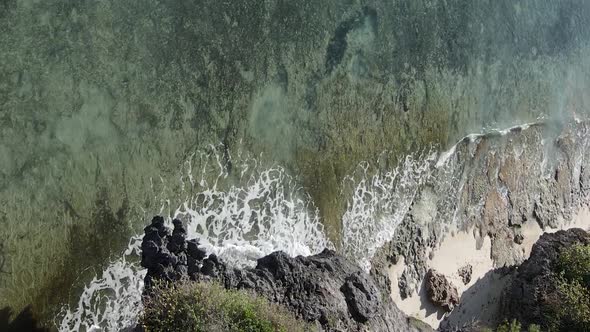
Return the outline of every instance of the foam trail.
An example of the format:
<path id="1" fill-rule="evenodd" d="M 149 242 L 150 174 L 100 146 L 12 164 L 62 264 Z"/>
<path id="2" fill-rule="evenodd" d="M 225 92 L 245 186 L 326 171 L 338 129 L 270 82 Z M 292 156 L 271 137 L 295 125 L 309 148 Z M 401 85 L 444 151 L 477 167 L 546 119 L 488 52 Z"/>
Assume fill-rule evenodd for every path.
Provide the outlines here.
<path id="1" fill-rule="evenodd" d="M 138 235 L 131 238 L 129 245 L 122 258 L 110 264 L 102 274 L 100 278 L 95 277 L 84 289 L 76 308 L 63 311 L 61 322 L 57 326 L 60 331 L 120 331 L 137 323 L 137 319 L 142 308 L 141 295 L 143 288 L 143 281 L 146 271 L 128 259 L 134 260 L 139 255 L 141 239 Z"/>
<path id="2" fill-rule="evenodd" d="M 189 238 L 199 238 L 204 248 L 210 253 L 215 253 L 229 263 L 239 267 L 253 265 L 256 259 L 277 250 L 282 250 L 293 256 L 314 254 L 324 249 L 333 247 L 324 234 L 318 211 L 297 182 L 280 167 L 263 168 L 256 159 L 233 160 L 234 174 L 238 174 L 238 179 L 232 179 L 220 155 L 200 154 L 201 159 L 194 175 L 191 159 L 186 163 L 186 169 L 180 179 L 181 188 L 187 195 L 175 210 L 169 212 L 167 222 L 177 217 L 186 223 Z M 472 142 L 487 135 L 505 135 L 513 131 L 526 129 L 542 123 L 536 122 L 480 134 L 467 135 L 449 150 L 440 154 L 433 152 L 420 155 L 410 155 L 395 169 L 369 176 L 369 163 L 360 164 L 360 177 L 351 176 L 346 180 L 352 182 L 354 187 L 343 218 L 342 248 L 343 254 L 354 260 L 368 272 L 370 268 L 370 262 L 376 251 L 393 238 L 396 229 L 408 212 L 421 186 L 433 176 L 440 176 L 461 142 L 468 140 Z M 136 324 L 141 308 L 141 294 L 145 271 L 138 266 L 140 235 L 131 239 L 129 247 L 121 259 L 109 265 L 100 278 L 95 278 L 86 286 L 77 306 L 64 311 L 59 327 L 59 331 L 88 331 L 100 327 L 104 331 L 117 331 Z M 160 213 L 172 203 L 167 199 L 161 199 L 163 203 Z"/>
<path id="3" fill-rule="evenodd" d="M 256 259 L 277 250 L 281 250 L 292 256 L 313 254 L 332 246 L 324 235 L 323 228 L 317 210 L 291 177 L 281 167 L 275 167 L 250 176 L 246 181 L 247 185 L 241 187 L 233 186 L 228 190 L 218 190 L 215 186 L 188 199 L 175 213 L 175 217 L 187 221 L 188 238 L 199 238 L 207 251 L 216 254 L 234 265 L 253 265 Z"/>
<path id="4" fill-rule="evenodd" d="M 238 265 L 253 265 L 256 259 L 273 251 L 282 250 L 293 256 L 315 254 L 327 247 L 333 247 L 324 234 L 317 210 L 291 177 L 280 166 L 262 170 L 255 160 L 239 165 L 241 169 L 239 185 L 230 185 L 224 190 L 220 182 L 227 180 L 229 175 L 217 154 L 215 160 L 201 163 L 200 173 L 196 178 L 192 172 L 192 166 L 189 161 L 187 173 L 180 178 L 182 187 L 197 194 L 190 194 L 166 220 L 169 224 L 174 216 L 186 222 L 189 238 L 198 238 L 209 253 L 216 253 L 228 263 Z M 85 288 L 76 307 L 64 309 L 58 324 L 59 331 L 119 331 L 136 324 L 141 310 L 141 296 L 145 271 L 138 264 L 141 236 L 135 236 L 130 241 L 129 247 L 122 258 L 109 265 L 100 278 L 95 277 Z M 213 181 L 206 181 L 209 174 L 216 174 Z M 163 210 L 170 202 L 164 199 Z"/>
<path id="5" fill-rule="evenodd" d="M 369 271 L 371 266 L 370 262 L 377 250 L 392 239 L 398 226 L 404 219 L 414 201 L 416 195 L 426 181 L 435 177 L 435 183 L 439 186 L 445 186 L 448 193 L 457 191 L 456 184 L 453 184 L 453 169 L 447 169 L 449 162 L 455 154 L 459 145 L 466 142 L 472 143 L 481 138 L 498 135 L 503 136 L 511 132 L 525 130 L 531 127 L 544 124 L 541 119 L 536 122 L 522 124 L 503 129 L 492 129 L 485 132 L 466 135 L 448 150 L 440 153 L 431 152 L 424 155 L 410 155 L 392 171 L 382 172 L 372 176 L 368 175 L 368 163 L 360 164 L 361 172 L 360 179 L 352 177 L 347 179 L 356 185 L 342 220 L 343 224 L 343 234 L 342 245 L 344 254 L 353 259 L 365 270 Z M 454 221 L 456 216 L 448 216 Z"/>
<path id="6" fill-rule="evenodd" d="M 416 194 L 421 186 L 430 175 L 437 154 L 432 152 L 423 156 L 415 157 L 410 155 L 397 167 L 393 170 L 371 176 L 368 175 L 368 162 L 361 165 L 361 180 L 351 177 L 347 180 L 357 183 L 352 197 L 348 203 L 347 209 L 343 216 L 343 237 L 342 241 L 344 254 L 356 261 L 365 271 L 369 271 L 371 266 L 370 261 L 378 249 L 393 238 L 396 229 L 409 210 Z"/>
<path id="7" fill-rule="evenodd" d="M 480 133 L 475 133 L 469 134 L 463 137 L 448 150 L 441 153 L 439 158 L 436 164 L 436 168 L 443 167 L 454 154 L 458 145 L 466 141 L 473 142 L 479 138 L 486 137 L 492 135 L 499 135 L 504 136 L 509 133 L 515 131 L 527 130 L 531 127 L 545 124 L 542 120 L 533 122 L 517 125 L 508 128 L 502 129 L 493 129 L 486 132 Z"/>

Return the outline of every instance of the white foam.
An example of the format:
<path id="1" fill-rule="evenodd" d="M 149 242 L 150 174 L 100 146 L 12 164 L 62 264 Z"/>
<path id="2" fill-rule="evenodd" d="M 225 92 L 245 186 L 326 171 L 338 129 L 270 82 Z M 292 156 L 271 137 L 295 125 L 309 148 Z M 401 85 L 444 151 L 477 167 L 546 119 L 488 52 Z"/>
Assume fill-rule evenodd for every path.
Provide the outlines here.
<path id="1" fill-rule="evenodd" d="M 188 238 L 198 238 L 209 253 L 216 253 L 228 263 L 238 265 L 252 265 L 256 259 L 275 251 L 282 250 L 293 256 L 315 254 L 327 247 L 334 248 L 324 234 L 317 210 L 293 179 L 280 166 L 261 170 L 257 161 L 253 160 L 234 166 L 241 169 L 239 184 L 224 186 L 220 183 L 228 178 L 229 174 L 219 155 L 215 154 L 212 160 L 201 161 L 197 176 L 192 171 L 192 164 L 188 161 L 186 174 L 181 177 L 181 187 L 191 193 L 166 220 L 169 225 L 173 217 L 182 219 L 187 224 Z M 96 277 L 85 287 L 76 307 L 64 309 L 57 324 L 59 331 L 118 331 L 136 324 L 141 310 L 141 296 L 145 271 L 138 264 L 142 236 L 135 236 L 130 241 L 128 248 L 122 258 L 109 265 L 100 277 Z M 163 198 L 161 212 L 170 205 L 169 200 Z M 207 181 L 207 174 L 216 174 L 213 181 Z"/>
<path id="2" fill-rule="evenodd" d="M 95 277 L 84 289 L 75 308 L 64 309 L 61 316 L 61 321 L 57 325 L 59 331 L 120 331 L 125 328 L 136 324 L 139 314 L 142 309 L 141 296 L 143 288 L 143 280 L 146 271 L 127 259 L 133 259 L 139 254 L 141 237 L 133 237 L 130 241 L 128 248 L 122 258 L 110 264 L 102 274 L 100 278 Z"/>
<path id="3" fill-rule="evenodd" d="M 514 131 L 526 130 L 533 126 L 542 124 L 543 119 L 537 121 L 509 127 L 504 129 L 493 129 L 480 133 L 466 135 L 448 150 L 439 154 L 433 153 L 428 153 L 422 156 L 410 155 L 399 165 L 395 169 L 369 176 L 367 163 L 361 164 L 360 178 L 349 177 L 348 181 L 355 183 L 355 187 L 342 220 L 343 228 L 342 248 L 344 254 L 353 259 L 368 272 L 370 268 L 370 262 L 377 250 L 393 238 L 396 229 L 403 220 L 410 208 L 421 186 L 432 177 L 437 177 L 434 181 L 438 186 L 444 186 L 451 197 L 462 187 L 463 182 L 456 179 L 453 173 L 455 165 L 449 162 L 456 153 L 457 147 L 464 142 L 473 143 L 482 138 L 492 135 L 504 136 Z M 455 201 L 450 197 L 445 200 L 451 212 L 449 223 L 455 223 L 457 218 L 456 214 L 457 210 Z"/>
<path id="4" fill-rule="evenodd" d="M 370 261 L 378 249 L 393 238 L 396 229 L 409 210 L 419 188 L 430 175 L 433 164 L 436 159 L 437 153 L 429 153 L 423 157 L 407 156 L 405 160 L 393 170 L 387 171 L 369 177 L 367 162 L 361 165 L 360 179 L 348 178 L 348 180 L 356 184 L 352 197 L 349 201 L 342 221 L 343 225 L 342 249 L 345 255 L 353 259 L 366 271 L 370 270 Z"/>
<path id="5" fill-rule="evenodd" d="M 448 150 L 441 153 L 439 158 L 436 164 L 436 168 L 441 168 L 447 163 L 451 156 L 455 154 L 457 146 L 463 142 L 467 140 L 472 143 L 476 141 L 477 139 L 491 135 L 496 134 L 503 136 L 515 130 L 526 130 L 533 126 L 539 125 L 543 123 L 542 120 L 533 122 L 517 125 L 503 129 L 493 129 L 480 133 L 475 133 L 469 134 L 463 137 Z"/>
<path id="6" fill-rule="evenodd" d="M 238 266 L 253 265 L 256 259 L 277 250 L 282 250 L 293 256 L 314 254 L 333 246 L 325 236 L 319 214 L 309 197 L 292 177 L 281 167 L 262 167 L 256 159 L 231 160 L 236 178 L 232 178 L 220 154 L 200 154 L 199 165 L 194 173 L 190 158 L 180 179 L 182 191 L 188 194 L 175 209 L 170 210 L 171 204 L 167 198 L 162 199 L 162 212 L 166 206 L 169 210 L 167 222 L 177 217 L 186 223 L 189 238 L 199 238 L 204 248 L 210 253 L 215 253 L 229 263 Z M 370 175 L 368 163 L 360 164 L 358 175 L 348 177 L 345 181 L 353 184 L 352 194 L 342 219 L 342 253 L 355 261 L 367 272 L 370 268 L 370 261 L 378 249 L 392 239 L 398 226 L 407 214 L 421 186 L 433 176 L 445 178 L 454 176 L 452 171 L 447 169 L 458 145 L 465 140 L 473 142 L 489 134 L 505 135 L 516 129 L 524 130 L 541 122 L 536 122 L 478 134 L 467 135 L 447 151 L 439 154 L 432 152 L 420 155 L 410 155 L 394 169 Z M 86 331 L 99 327 L 106 331 L 116 331 L 135 324 L 141 309 L 141 294 L 145 272 L 131 258 L 138 255 L 140 237 L 134 237 L 123 258 L 111 264 L 99 278 L 95 278 L 84 290 L 77 307 L 64 311 L 63 318 L 58 325 L 60 331 Z"/>
<path id="7" fill-rule="evenodd" d="M 175 213 L 175 217 L 187 221 L 188 238 L 199 238 L 208 252 L 215 253 L 226 261 L 238 265 L 252 265 L 256 259 L 275 251 L 281 250 L 292 256 L 313 254 L 332 246 L 325 236 L 318 212 L 308 197 L 290 176 L 281 167 L 274 167 L 252 175 L 245 182 L 245 186 L 232 186 L 227 190 L 219 190 L 214 186 L 188 199 Z"/>

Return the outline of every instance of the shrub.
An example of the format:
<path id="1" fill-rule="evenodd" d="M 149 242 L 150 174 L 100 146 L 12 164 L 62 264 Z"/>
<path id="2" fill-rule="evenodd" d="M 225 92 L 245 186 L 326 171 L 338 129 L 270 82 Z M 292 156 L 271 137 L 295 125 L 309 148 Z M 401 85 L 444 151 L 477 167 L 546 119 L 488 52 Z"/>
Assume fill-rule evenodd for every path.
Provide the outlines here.
<path id="1" fill-rule="evenodd" d="M 244 291 L 227 290 L 214 283 L 185 282 L 169 287 L 159 285 L 154 288 L 152 296 L 146 300 L 144 312 L 140 323 L 146 331 L 173 331 L 183 332 L 188 331 L 199 332 L 203 331 L 268 332 L 290 332 L 311 331 L 311 326 L 297 319 L 284 308 Z"/>
<path id="2" fill-rule="evenodd" d="M 500 325 L 497 328 L 496 332 L 519 332 L 523 331 L 520 322 L 519 322 L 515 320 L 510 321 L 512 322 L 505 321 Z M 528 327 L 527 331 L 530 332 L 540 332 L 540 327 L 536 325 L 533 324 Z"/>
<path id="3" fill-rule="evenodd" d="M 515 320 L 513 320 L 510 322 L 506 321 L 498 327 L 496 331 L 499 332 L 521 332 L 521 324 Z"/>
<path id="4" fill-rule="evenodd" d="M 560 255 L 557 265 L 558 272 L 568 281 L 577 281 L 584 285 L 590 285 L 590 246 L 579 245 L 575 245 L 563 251 Z"/>
<path id="5" fill-rule="evenodd" d="M 565 278 L 559 278 L 557 282 L 557 290 L 560 295 L 561 302 L 557 310 L 562 321 L 562 325 L 565 324 L 572 326 L 567 330 L 569 330 L 578 326 L 582 331 L 590 331 L 590 292 L 588 288 L 583 286 L 578 280 L 569 281 Z"/>
<path id="6" fill-rule="evenodd" d="M 553 279 L 555 289 L 555 293 L 550 295 L 551 301 L 549 301 L 551 319 L 549 329 L 555 331 L 590 331 L 590 246 L 576 245 L 565 250 L 561 253 L 556 265 L 556 273 Z"/>

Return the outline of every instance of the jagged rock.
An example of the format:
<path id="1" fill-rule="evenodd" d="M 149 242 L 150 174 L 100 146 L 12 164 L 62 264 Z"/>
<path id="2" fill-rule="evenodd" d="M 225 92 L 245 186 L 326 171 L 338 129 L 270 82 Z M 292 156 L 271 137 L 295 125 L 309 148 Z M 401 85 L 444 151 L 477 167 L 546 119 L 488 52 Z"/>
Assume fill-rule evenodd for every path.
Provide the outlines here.
<path id="1" fill-rule="evenodd" d="M 445 310 L 449 312 L 459 303 L 459 296 L 456 287 L 451 284 L 444 275 L 441 274 L 430 268 L 426 275 L 425 282 L 427 293 L 430 301 L 434 304 L 441 307 Z"/>
<path id="2" fill-rule="evenodd" d="M 465 285 L 469 284 L 469 283 L 471 280 L 472 276 L 473 268 L 471 264 L 467 264 L 467 265 L 463 267 L 458 270 L 458 273 L 461 278 L 461 279 Z"/>
<path id="3" fill-rule="evenodd" d="M 532 249 L 530 257 L 518 269 L 512 283 L 508 286 L 503 295 L 503 316 L 516 319 L 526 326 L 533 323 L 547 326 L 547 318 L 546 311 L 548 303 L 546 301 L 548 297 L 555 289 L 552 280 L 556 262 L 562 250 L 575 244 L 590 244 L 590 234 L 581 229 L 571 229 L 569 230 L 543 234 Z"/>
<path id="4" fill-rule="evenodd" d="M 378 310 L 377 309 L 380 304 L 380 300 L 377 296 L 381 294 L 374 284 L 369 280 L 367 275 L 359 271 L 346 278 L 345 283 L 341 288 L 341 290 L 345 296 L 349 310 L 354 320 L 363 323 L 374 317 Z"/>
<path id="5" fill-rule="evenodd" d="M 199 270 L 199 266 L 205 256 L 205 251 L 198 248 L 198 241 L 194 240 L 186 242 L 186 231 L 183 226 L 181 221 L 177 220 L 173 221 L 174 228 L 172 232 L 164 225 L 164 218 L 157 216 L 152 219 L 151 224 L 144 229 L 145 234 L 141 245 L 142 251 L 141 265 L 148 270 L 145 279 L 145 289 L 149 292 L 154 280 L 174 281 L 178 280 L 190 273 L 197 273 Z"/>
<path id="6" fill-rule="evenodd" d="M 185 232 L 180 221 L 174 221 L 174 230 L 171 234 L 164 225 L 162 217 L 155 217 L 150 226 L 146 227 L 143 243 L 142 265 L 148 269 L 145 282 L 148 287 L 156 280 L 176 281 L 183 278 L 201 281 L 217 281 L 228 289 L 246 289 L 251 290 L 273 302 L 281 304 L 306 321 L 317 322 L 327 331 L 417 331 L 418 329 L 410 324 L 408 319 L 395 305 L 391 299 L 388 290 L 383 290 L 373 278 L 347 259 L 333 251 L 327 249 L 318 255 L 291 257 L 283 252 L 275 252 L 259 259 L 255 268 L 238 269 L 229 267 L 215 255 L 209 255 L 206 259 L 204 252 L 198 248 L 198 242 L 194 240 L 185 241 Z"/>
<path id="7" fill-rule="evenodd" d="M 524 241 L 522 228 L 537 223 L 541 228 L 565 226 L 560 220 L 567 221 L 587 202 L 590 195 L 590 168 L 569 161 L 578 160 L 578 156 L 587 154 L 575 141 L 576 131 L 589 132 L 587 123 L 564 130 L 563 136 L 570 139 L 552 140 L 552 161 L 545 167 L 539 167 L 544 156 L 543 145 L 525 144 L 539 137 L 544 137 L 550 128 L 544 125 L 535 125 L 525 130 L 513 131 L 505 136 L 486 136 L 476 141 L 465 139 L 455 146 L 455 156 L 469 156 L 466 160 L 456 159 L 461 165 L 447 179 L 464 178 L 466 182 L 454 193 L 455 185 L 446 188 L 451 196 L 446 197 L 435 190 L 448 175 L 441 174 L 428 180 L 416 197 L 411 208 L 397 228 L 392 240 L 379 249 L 372 263 L 385 269 L 390 265 L 396 264 L 402 256 L 406 265 L 397 285 L 402 299 L 419 291 L 420 283 L 426 273 L 430 256 L 448 235 L 450 231 L 439 220 L 456 220 L 460 230 L 472 230 L 476 237 L 478 250 L 484 243 L 487 236 L 491 241 L 494 266 L 519 266 L 526 258 L 521 248 Z M 526 151 L 521 156 L 519 151 Z M 448 204 L 450 198 L 454 203 Z"/>
<path id="8" fill-rule="evenodd" d="M 406 267 L 398 281 L 398 287 L 401 298 L 404 299 L 412 296 L 412 294 L 418 290 L 419 282 L 427 271 L 427 264 L 426 259 L 428 255 L 427 249 L 429 245 L 427 238 L 436 236 L 437 231 L 433 230 L 428 234 L 424 234 L 424 230 L 414 221 L 410 215 L 405 218 L 397 229 L 394 239 L 384 247 L 379 249 L 372 263 L 375 266 L 383 265 L 382 268 L 386 268 L 387 264 L 383 264 L 382 261 L 387 261 L 393 264 L 397 264 L 399 259 L 404 258 Z"/>

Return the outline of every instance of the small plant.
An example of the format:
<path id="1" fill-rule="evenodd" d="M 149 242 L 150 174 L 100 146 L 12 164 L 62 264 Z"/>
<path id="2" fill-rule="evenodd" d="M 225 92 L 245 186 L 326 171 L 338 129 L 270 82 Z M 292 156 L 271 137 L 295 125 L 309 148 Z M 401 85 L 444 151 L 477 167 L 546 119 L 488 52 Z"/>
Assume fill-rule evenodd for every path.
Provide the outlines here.
<path id="1" fill-rule="evenodd" d="M 168 287 L 162 284 L 156 285 L 150 298 L 146 300 L 144 312 L 141 319 L 141 324 L 146 331 L 196 332 L 207 331 L 254 332 L 296 332 L 311 331 L 311 326 L 297 319 L 283 307 L 270 303 L 264 299 L 248 292 L 231 290 L 227 290 L 216 284 L 210 283 L 184 282 L 179 284 Z"/>
<path id="2" fill-rule="evenodd" d="M 521 323 L 516 320 L 511 320 L 513 321 L 505 321 L 500 325 L 498 327 L 496 331 L 497 332 L 523 332 Z M 527 331 L 530 332 L 540 332 L 540 327 L 537 325 L 532 324 L 528 327 Z"/>
<path id="3" fill-rule="evenodd" d="M 496 331 L 499 332 L 521 332 L 521 325 L 518 321 L 514 320 L 510 322 L 506 321 L 498 327 Z"/>
<path id="4" fill-rule="evenodd" d="M 541 332 L 541 330 L 540 326 L 533 324 L 534 325 L 530 325 L 528 329 L 528 332 Z"/>

